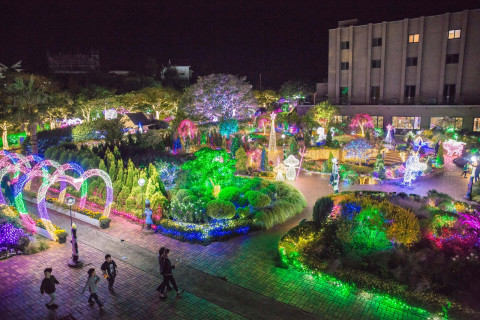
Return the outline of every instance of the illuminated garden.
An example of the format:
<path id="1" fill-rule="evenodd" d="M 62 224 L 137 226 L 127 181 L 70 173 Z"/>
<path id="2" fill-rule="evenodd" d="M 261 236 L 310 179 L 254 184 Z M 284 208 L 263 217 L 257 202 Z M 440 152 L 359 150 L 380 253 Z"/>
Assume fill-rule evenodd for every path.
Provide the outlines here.
<path id="1" fill-rule="evenodd" d="M 2 79 L 7 89 L 2 91 L 3 150 L 0 154 L 0 175 L 3 189 L 0 195 L 0 258 L 12 260 L 17 256 L 41 254 L 56 242 L 68 247 L 67 237 L 72 237 L 73 262 L 79 261 L 72 234 L 79 228 L 78 244 L 96 239 L 82 239 L 82 230 L 123 237 L 136 246 L 146 245 L 139 240 L 148 238 L 149 245 L 159 247 L 165 243 L 180 247 L 185 256 L 202 252 L 208 260 L 216 255 L 208 250 L 235 248 L 266 236 L 273 245 L 259 249 L 267 269 L 310 276 L 309 281 L 336 291 L 340 298 L 354 295 L 359 303 L 375 304 L 424 318 L 475 318 L 479 316 L 480 283 L 475 275 L 479 267 L 480 221 L 477 204 L 480 200 L 480 182 L 475 181 L 479 136 L 458 131 L 449 117 L 432 129 L 398 130 L 393 126 L 365 113 L 347 117 L 340 115 L 337 107 L 326 101 L 313 105 L 305 114 L 299 114 L 299 102 L 308 92 L 303 84 L 288 81 L 279 92 L 253 90 L 245 78 L 224 74 L 212 74 L 181 90 L 158 84 L 124 92 L 91 87 L 77 91 L 64 89 L 53 80 L 11 71 Z M 457 175 L 455 195 L 449 195 L 449 186 L 434 185 L 451 173 Z M 460 178 L 459 167 L 472 174 L 469 180 Z M 241 254 L 251 258 L 255 250 Z M 238 282 L 246 281 L 240 272 Z"/>

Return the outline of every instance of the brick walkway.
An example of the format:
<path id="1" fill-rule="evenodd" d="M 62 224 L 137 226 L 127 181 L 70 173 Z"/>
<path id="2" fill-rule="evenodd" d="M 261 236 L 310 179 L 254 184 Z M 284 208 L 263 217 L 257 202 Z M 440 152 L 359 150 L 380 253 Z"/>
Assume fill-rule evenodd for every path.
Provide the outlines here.
<path id="1" fill-rule="evenodd" d="M 302 174 L 299 180 L 292 183 L 306 196 L 308 204 L 303 213 L 268 231 L 253 233 L 224 242 L 218 242 L 205 246 L 180 242 L 163 236 L 142 231 L 140 226 L 113 215 L 110 229 L 102 230 L 78 222 L 82 258 L 97 255 L 96 261 L 101 261 L 105 251 L 111 253 L 117 262 L 126 256 L 124 266 L 136 270 L 138 282 L 122 278 L 126 286 L 130 283 L 129 294 L 154 299 L 154 303 L 147 301 L 131 306 L 141 315 L 157 313 L 157 296 L 150 290 L 141 290 L 140 283 L 158 282 L 155 253 L 161 245 L 172 249 L 172 260 L 178 267 L 175 271 L 180 286 L 190 292 L 183 300 L 200 301 L 198 310 L 209 309 L 212 313 L 198 316 L 211 319 L 241 317 L 252 318 L 281 319 L 283 314 L 271 310 L 281 310 L 284 315 L 291 313 L 289 318 L 354 319 L 421 319 L 413 310 L 392 308 L 370 298 L 341 292 L 328 283 L 322 283 L 305 274 L 293 270 L 276 268 L 277 243 L 281 235 L 304 218 L 310 219 L 313 205 L 316 199 L 331 192 L 327 176 Z M 343 186 L 342 190 L 358 190 L 367 189 L 424 194 L 431 188 L 448 193 L 460 200 L 465 193 L 467 180 L 460 177 L 461 170 L 448 163 L 446 174 L 415 182 L 413 189 L 400 187 L 394 184 L 366 186 Z M 3 269 L 14 270 L 18 260 L 27 261 L 34 260 L 51 261 L 61 269 L 71 251 L 69 245 L 30 257 L 15 257 L 1 263 Z M 109 302 L 117 313 L 107 313 L 109 318 L 115 315 L 130 316 L 127 306 L 113 299 Z M 189 306 L 173 301 L 175 307 L 171 318 L 181 318 Z M 63 227 L 69 227 L 69 218 L 51 213 L 52 222 Z M 29 296 L 34 302 L 38 297 L 38 283 L 35 283 Z M 85 307 L 81 303 L 71 308 L 71 313 L 84 312 Z M 41 303 L 37 314 L 47 315 L 47 311 Z M 30 281 L 21 282 L 22 292 L 29 288 Z M 9 300 L 3 300 L 3 292 L 0 296 L 0 306 Z M 257 306 L 259 301 L 270 307 Z M 65 277 L 70 271 L 65 267 Z M 77 319 L 88 319 L 80 315 Z M 9 306 L 19 302 L 12 301 Z M 16 300 L 10 295 L 10 300 Z"/>

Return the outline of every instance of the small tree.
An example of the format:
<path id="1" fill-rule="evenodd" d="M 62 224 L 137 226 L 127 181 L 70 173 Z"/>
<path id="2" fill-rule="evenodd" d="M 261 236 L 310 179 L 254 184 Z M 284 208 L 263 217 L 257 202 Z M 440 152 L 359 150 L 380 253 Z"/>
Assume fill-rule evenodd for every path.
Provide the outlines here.
<path id="1" fill-rule="evenodd" d="M 443 143 L 440 143 L 437 155 L 437 161 L 436 159 L 437 164 L 442 165 L 444 164 L 444 150 Z"/>
<path id="2" fill-rule="evenodd" d="M 265 171 L 268 167 L 268 160 L 265 148 L 262 148 L 261 160 L 261 164 L 260 167 L 262 171 Z"/>
<path id="3" fill-rule="evenodd" d="M 334 157 L 332 152 L 330 151 L 328 160 L 327 162 L 328 172 L 331 172 L 332 171 L 333 163 L 333 159 Z"/>
<path id="4" fill-rule="evenodd" d="M 316 123 L 322 126 L 327 130 L 330 123 L 334 116 L 338 114 L 338 110 L 337 106 L 331 104 L 327 101 L 325 101 L 308 110 L 307 114 L 307 118 L 311 119 Z"/>
<path id="5" fill-rule="evenodd" d="M 359 128 L 360 128 L 362 137 L 365 137 L 365 128 L 374 128 L 373 120 L 371 116 L 367 114 L 356 114 L 351 120 L 350 127 L 354 129 Z"/>
<path id="6" fill-rule="evenodd" d="M 327 130 L 327 134 L 325 142 L 326 146 L 331 147 L 332 147 L 333 143 L 333 139 L 332 135 L 331 130 Z"/>
<path id="7" fill-rule="evenodd" d="M 372 145 L 367 141 L 364 139 L 358 139 L 350 141 L 344 148 L 347 152 L 347 153 L 346 159 L 358 160 L 358 164 L 362 166 L 362 160 L 367 160 L 370 155 L 372 152 Z"/>
<path id="8" fill-rule="evenodd" d="M 333 207 L 334 203 L 332 199 L 328 197 L 321 197 L 323 198 L 318 199 L 315 204 L 313 210 L 313 220 L 318 229 L 324 223 L 330 214 L 331 211 Z"/>
<path id="9" fill-rule="evenodd" d="M 383 158 L 381 154 L 379 153 L 377 156 L 376 161 L 374 165 L 374 172 L 376 172 L 378 176 L 378 178 L 383 180 L 386 178 L 385 173 L 385 167 Z"/>
<path id="10" fill-rule="evenodd" d="M 247 162 L 248 158 L 244 148 L 243 147 L 239 147 L 235 154 L 236 164 L 236 170 L 243 173 L 247 171 Z"/>

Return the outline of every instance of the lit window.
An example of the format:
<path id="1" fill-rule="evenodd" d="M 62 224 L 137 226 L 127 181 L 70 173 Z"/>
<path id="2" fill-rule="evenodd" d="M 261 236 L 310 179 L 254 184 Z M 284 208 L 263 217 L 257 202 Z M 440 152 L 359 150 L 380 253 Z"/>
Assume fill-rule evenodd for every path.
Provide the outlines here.
<path id="1" fill-rule="evenodd" d="M 448 35 L 448 39 L 456 39 L 460 38 L 461 34 L 461 29 L 457 29 L 453 30 L 449 30 Z"/>
<path id="2" fill-rule="evenodd" d="M 349 62 L 341 62 L 340 69 L 343 70 L 348 70 L 349 68 Z"/>
<path id="3" fill-rule="evenodd" d="M 474 118 L 474 124 L 473 131 L 477 131 L 476 132 L 480 131 L 480 118 Z"/>
<path id="4" fill-rule="evenodd" d="M 455 130 L 461 130 L 462 128 L 463 122 L 463 118 L 459 117 L 431 117 L 430 120 L 430 129 L 432 129 L 436 127 L 440 127 L 441 128 L 446 129 L 451 126 L 455 128 Z"/>
<path id="5" fill-rule="evenodd" d="M 371 116 L 373 121 L 374 126 L 377 128 L 383 128 L 383 116 Z"/>
<path id="6" fill-rule="evenodd" d="M 395 128 L 402 129 L 420 129 L 420 125 L 421 117 L 394 117 L 396 116 L 392 117 L 392 124 Z"/>
<path id="7" fill-rule="evenodd" d="M 408 40 L 409 43 L 418 43 L 419 41 L 419 34 L 417 33 L 418 34 L 413 34 L 409 35 Z"/>

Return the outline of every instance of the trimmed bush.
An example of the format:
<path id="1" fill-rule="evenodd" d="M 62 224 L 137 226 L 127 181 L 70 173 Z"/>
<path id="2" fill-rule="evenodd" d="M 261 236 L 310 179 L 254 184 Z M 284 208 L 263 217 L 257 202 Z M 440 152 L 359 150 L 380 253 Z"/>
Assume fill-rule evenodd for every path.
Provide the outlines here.
<path id="1" fill-rule="evenodd" d="M 249 207 L 238 207 L 236 211 L 239 218 L 246 218 L 251 215 L 250 209 Z"/>
<path id="2" fill-rule="evenodd" d="M 193 195 L 192 194 L 192 192 L 190 190 L 186 189 L 179 189 L 176 193 L 176 197 L 179 202 L 182 202 L 185 197 Z"/>
<path id="3" fill-rule="evenodd" d="M 249 204 L 248 201 L 247 197 L 246 197 L 243 195 L 238 198 L 237 204 L 241 207 L 247 206 Z"/>
<path id="4" fill-rule="evenodd" d="M 231 202 L 220 200 L 213 200 L 206 204 L 206 212 L 208 216 L 214 219 L 230 219 L 234 217 L 236 213 L 235 207 Z"/>
<path id="5" fill-rule="evenodd" d="M 258 191 L 249 191 L 245 193 L 245 194 L 250 204 L 254 207 L 264 207 L 270 204 L 271 203 L 271 199 L 267 195 L 262 193 Z"/>
<path id="6" fill-rule="evenodd" d="M 274 197 L 274 193 L 270 190 L 267 188 L 262 188 L 259 192 L 266 194 L 268 196 L 269 196 L 270 199 L 273 199 Z"/>
<path id="7" fill-rule="evenodd" d="M 318 228 L 319 227 L 325 222 L 325 221 L 328 217 L 332 209 L 334 204 L 333 200 L 329 197 L 323 197 L 319 199 L 318 199 L 315 204 L 313 210 L 313 220 Z"/>
<path id="8" fill-rule="evenodd" d="M 220 191 L 218 198 L 221 200 L 233 202 L 237 202 L 241 192 L 239 188 L 235 187 L 226 187 Z"/>

